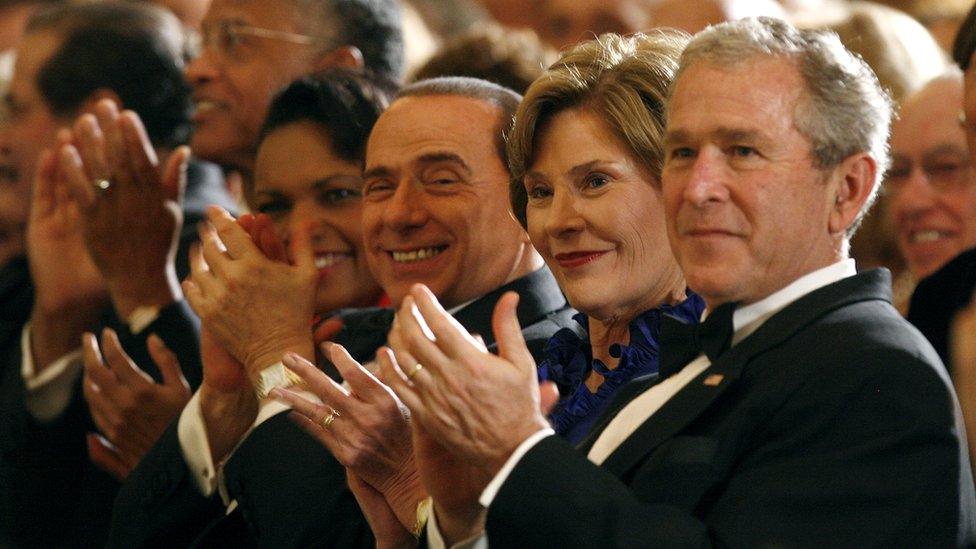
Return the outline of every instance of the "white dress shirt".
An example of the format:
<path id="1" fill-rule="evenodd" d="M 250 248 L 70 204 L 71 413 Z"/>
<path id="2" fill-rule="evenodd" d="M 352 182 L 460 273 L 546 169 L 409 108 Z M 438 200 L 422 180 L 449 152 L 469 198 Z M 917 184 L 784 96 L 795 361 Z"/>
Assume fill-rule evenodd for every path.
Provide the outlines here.
<path id="1" fill-rule="evenodd" d="M 676 374 L 651 387 L 624 407 L 604 429 L 589 452 L 587 458 L 598 465 L 603 463 L 626 439 L 682 389 L 710 366 L 710 360 L 702 353 Z M 791 303 L 809 293 L 855 274 L 856 270 L 854 259 L 846 259 L 807 274 L 780 290 L 757 302 L 737 308 L 733 314 L 733 338 L 731 344 L 736 345 L 761 326 L 766 320 Z M 555 434 L 551 429 L 543 429 L 526 439 L 514 452 L 481 494 L 479 501 L 486 508 L 490 505 L 508 477 L 525 454 L 540 441 Z M 443 541 L 441 535 L 432 531 L 432 523 L 428 523 L 428 534 L 431 540 Z M 471 539 L 454 547 L 471 547 Z M 431 543 L 432 548 L 440 549 L 445 546 Z"/>

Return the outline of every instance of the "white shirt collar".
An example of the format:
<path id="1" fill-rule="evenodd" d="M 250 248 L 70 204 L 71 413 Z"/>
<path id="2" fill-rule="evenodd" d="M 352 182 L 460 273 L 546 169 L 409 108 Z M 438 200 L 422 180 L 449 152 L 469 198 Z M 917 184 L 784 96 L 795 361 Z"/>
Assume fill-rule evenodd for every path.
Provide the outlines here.
<path id="1" fill-rule="evenodd" d="M 849 258 L 806 274 L 780 290 L 757 302 L 737 308 L 733 315 L 733 324 L 734 334 L 732 344 L 736 344 L 756 330 L 767 319 L 796 300 L 820 288 L 856 274 L 855 260 Z"/>

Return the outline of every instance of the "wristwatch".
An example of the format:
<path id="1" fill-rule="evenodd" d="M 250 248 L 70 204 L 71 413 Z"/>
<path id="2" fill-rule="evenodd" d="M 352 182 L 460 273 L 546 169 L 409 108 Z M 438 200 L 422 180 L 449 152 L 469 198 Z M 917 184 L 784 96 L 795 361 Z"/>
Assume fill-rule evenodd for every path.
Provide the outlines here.
<path id="1" fill-rule="evenodd" d="M 280 361 L 260 371 L 256 389 L 257 394 L 260 399 L 266 398 L 271 391 L 276 388 L 286 388 L 303 384 L 303 379 L 286 367 Z"/>

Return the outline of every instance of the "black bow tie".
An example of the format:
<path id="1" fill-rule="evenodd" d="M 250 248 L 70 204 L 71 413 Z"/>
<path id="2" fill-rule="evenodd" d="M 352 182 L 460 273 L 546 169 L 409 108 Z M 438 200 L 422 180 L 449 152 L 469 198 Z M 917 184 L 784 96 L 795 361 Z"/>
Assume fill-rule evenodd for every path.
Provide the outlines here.
<path id="1" fill-rule="evenodd" d="M 663 315 L 660 341 L 661 357 L 659 371 L 660 377 L 665 378 L 679 371 L 703 352 L 713 362 L 730 347 L 733 331 L 732 319 L 736 303 L 725 303 L 711 312 L 702 324 L 689 324 L 680 319 L 667 314 Z"/>

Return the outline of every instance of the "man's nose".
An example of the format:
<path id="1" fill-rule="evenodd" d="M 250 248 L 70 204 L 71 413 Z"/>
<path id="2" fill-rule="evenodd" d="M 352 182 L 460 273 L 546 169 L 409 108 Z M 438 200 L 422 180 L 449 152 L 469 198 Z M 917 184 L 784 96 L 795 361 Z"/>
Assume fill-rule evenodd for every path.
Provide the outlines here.
<path id="1" fill-rule="evenodd" d="M 397 231 L 402 231 L 421 226 L 426 223 L 428 215 L 424 202 L 423 189 L 418 189 L 415 183 L 406 179 L 399 183 L 394 193 L 385 206 L 383 217 L 385 224 L 390 228 Z"/>
<path id="2" fill-rule="evenodd" d="M 709 203 L 725 201 L 728 197 L 728 190 L 725 183 L 725 164 L 723 155 L 717 149 L 708 147 L 701 150 L 690 168 L 684 191 L 684 199 L 697 207 L 703 207 Z"/>

